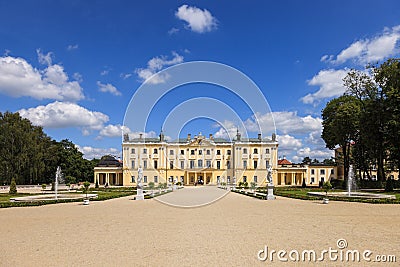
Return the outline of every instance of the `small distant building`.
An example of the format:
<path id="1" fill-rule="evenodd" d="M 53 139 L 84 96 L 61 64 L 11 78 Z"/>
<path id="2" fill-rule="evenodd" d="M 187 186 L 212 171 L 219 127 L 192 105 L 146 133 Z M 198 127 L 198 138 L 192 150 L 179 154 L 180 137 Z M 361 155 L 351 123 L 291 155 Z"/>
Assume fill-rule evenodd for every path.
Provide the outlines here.
<path id="1" fill-rule="evenodd" d="M 124 185 L 123 182 L 123 165 L 122 161 L 116 159 L 112 156 L 111 155 L 107 155 L 102 157 L 100 161 L 94 169 L 95 182 L 97 181 L 99 185 L 117 185 L 121 186 Z"/>

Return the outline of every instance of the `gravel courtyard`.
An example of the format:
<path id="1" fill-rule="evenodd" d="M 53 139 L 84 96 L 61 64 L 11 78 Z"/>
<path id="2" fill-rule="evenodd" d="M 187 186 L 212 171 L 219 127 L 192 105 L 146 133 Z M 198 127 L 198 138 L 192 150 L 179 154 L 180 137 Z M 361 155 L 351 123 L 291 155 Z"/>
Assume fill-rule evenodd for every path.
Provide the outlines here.
<path id="1" fill-rule="evenodd" d="M 309 266 L 310 262 L 281 262 L 275 254 L 273 260 L 260 261 L 257 257 L 258 252 L 268 246 L 269 250 L 301 251 L 306 250 L 316 250 L 318 258 L 320 251 L 331 248 L 337 250 L 337 239 L 347 240 L 347 249 L 363 251 L 372 250 L 371 260 L 378 254 L 395 255 L 398 263 L 367 263 L 361 259 L 360 263 L 332 261 L 326 256 L 324 261 L 312 263 L 319 266 L 398 266 L 400 259 L 400 205 L 379 205 L 356 203 L 334 202 L 324 205 L 317 201 L 304 201 L 278 197 L 275 201 L 264 201 L 233 193 L 229 193 L 212 204 L 195 208 L 178 208 L 163 204 L 156 200 L 135 201 L 128 197 L 101 202 L 92 202 L 88 207 L 78 203 L 59 204 L 36 207 L 0 209 L 0 266 L 268 266 Z M 186 203 L 198 203 L 195 198 L 204 198 L 208 190 L 213 194 L 219 195 L 216 188 L 201 190 L 190 188 L 181 190 L 192 190 L 170 193 L 169 197 L 177 196 L 178 201 L 182 201 L 181 195 L 194 198 Z"/>

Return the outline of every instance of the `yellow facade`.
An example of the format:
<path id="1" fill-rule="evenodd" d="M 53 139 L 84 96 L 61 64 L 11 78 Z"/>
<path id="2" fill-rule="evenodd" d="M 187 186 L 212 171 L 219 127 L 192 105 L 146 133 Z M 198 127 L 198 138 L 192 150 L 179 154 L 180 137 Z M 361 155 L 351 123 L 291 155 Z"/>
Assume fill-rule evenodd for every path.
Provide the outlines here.
<path id="1" fill-rule="evenodd" d="M 139 167 L 143 168 L 143 182 L 165 183 L 180 182 L 184 185 L 194 185 L 198 183 L 214 185 L 224 183 L 254 182 L 260 186 L 265 185 L 269 164 L 273 170 L 273 179 L 276 180 L 278 142 L 274 138 L 270 139 L 261 138 L 261 134 L 256 138 L 241 138 L 239 133 L 234 141 L 216 138 L 211 135 L 207 138 L 200 134 L 192 138 L 189 134 L 187 138 L 169 142 L 165 141 L 162 135 L 158 138 L 145 138 L 141 137 L 133 139 L 125 138 L 123 145 L 123 186 L 135 186 Z"/>

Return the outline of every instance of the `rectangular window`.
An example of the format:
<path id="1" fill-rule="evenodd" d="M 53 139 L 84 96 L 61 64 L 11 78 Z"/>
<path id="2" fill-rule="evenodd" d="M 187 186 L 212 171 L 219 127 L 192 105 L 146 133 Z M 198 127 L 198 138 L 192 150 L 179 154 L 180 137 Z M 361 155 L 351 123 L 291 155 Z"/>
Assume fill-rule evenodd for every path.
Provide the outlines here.
<path id="1" fill-rule="evenodd" d="M 195 155 L 195 151 L 193 150 L 191 150 L 191 155 Z"/>
<path id="2" fill-rule="evenodd" d="M 231 150 L 227 150 L 227 155 L 231 155 Z"/>
<path id="3" fill-rule="evenodd" d="M 311 177 L 311 183 L 312 185 L 315 181 L 315 178 L 313 177 Z"/>
<path id="4" fill-rule="evenodd" d="M 258 149 L 256 148 L 254 148 L 253 152 L 254 154 L 258 154 Z"/>
<path id="5" fill-rule="evenodd" d="M 253 165 L 254 165 L 254 169 L 257 169 L 258 163 L 256 160 L 254 160 Z"/>
<path id="6" fill-rule="evenodd" d="M 154 183 L 158 183 L 158 176 L 154 176 Z"/>
<path id="7" fill-rule="evenodd" d="M 257 176 L 255 176 L 254 175 L 253 180 L 256 184 L 258 181 L 257 180 Z"/>
<path id="8" fill-rule="evenodd" d="M 217 169 L 220 169 L 220 161 L 217 161 Z"/>
<path id="9" fill-rule="evenodd" d="M 158 154 L 158 149 L 155 148 L 153 151 L 154 154 Z"/>
<path id="10" fill-rule="evenodd" d="M 145 147 L 143 150 L 143 154 L 147 154 L 147 149 Z"/>
<path id="11" fill-rule="evenodd" d="M 135 167 L 135 162 L 133 159 L 131 162 L 131 168 L 134 169 Z"/>
<path id="12" fill-rule="evenodd" d="M 211 168 L 211 160 L 207 160 L 206 163 L 207 168 Z"/>
<path id="13" fill-rule="evenodd" d="M 134 183 L 135 183 L 135 176 L 131 176 L 131 182 Z"/>
<path id="14" fill-rule="evenodd" d="M 323 169 L 321 169 L 320 172 L 321 175 L 324 175 L 325 174 L 325 170 Z"/>
<path id="15" fill-rule="evenodd" d="M 210 155 L 210 150 L 208 150 L 210 149 L 206 150 L 206 154 L 209 155 Z"/>
<path id="16" fill-rule="evenodd" d="M 247 160 L 243 160 L 243 168 L 246 169 L 247 167 Z"/>
<path id="17" fill-rule="evenodd" d="M 174 150 L 170 150 L 169 152 L 171 152 L 168 154 L 173 155 L 174 155 Z"/>
<path id="18" fill-rule="evenodd" d="M 334 172 L 334 169 L 331 169 L 331 173 L 333 176 Z"/>
<path id="19" fill-rule="evenodd" d="M 147 160 L 143 160 L 143 169 L 147 169 Z"/>
<path id="20" fill-rule="evenodd" d="M 135 148 L 132 148 L 131 150 L 131 154 L 135 154 Z"/>
<path id="21" fill-rule="evenodd" d="M 230 183 L 230 176 L 227 176 L 227 183 Z"/>
<path id="22" fill-rule="evenodd" d="M 203 167 L 203 161 L 202 160 L 198 160 L 198 167 Z"/>
<path id="23" fill-rule="evenodd" d="M 180 161 L 181 170 L 182 169 L 186 168 L 185 167 L 184 164 L 185 162 L 184 161 Z"/>
<path id="24" fill-rule="evenodd" d="M 231 168 L 230 163 L 230 161 L 227 161 L 227 169 L 230 169 Z"/>
<path id="25" fill-rule="evenodd" d="M 184 155 L 184 150 L 180 150 L 180 154 L 183 155 Z"/>
<path id="26" fill-rule="evenodd" d="M 194 167 L 194 162 L 195 164 L 194 160 L 190 160 L 190 168 L 193 169 Z"/>
<path id="27" fill-rule="evenodd" d="M 313 169 L 311 169 L 311 174 L 314 175 L 315 174 L 315 170 Z"/>
<path id="28" fill-rule="evenodd" d="M 170 169 L 173 169 L 174 167 L 174 161 L 170 161 Z"/>
<path id="29" fill-rule="evenodd" d="M 203 150 L 202 152 L 201 148 L 198 152 L 199 155 L 202 155 Z"/>
<path id="30" fill-rule="evenodd" d="M 324 180 L 324 177 L 321 177 L 321 181 L 323 184 Z"/>
<path id="31" fill-rule="evenodd" d="M 147 176 L 144 176 L 143 178 L 143 182 L 146 183 L 147 183 Z"/>
<path id="32" fill-rule="evenodd" d="M 247 148 L 243 148 L 243 154 L 247 154 Z"/>
<path id="33" fill-rule="evenodd" d="M 158 161 L 156 160 L 154 160 L 154 169 L 158 169 Z"/>
<path id="34" fill-rule="evenodd" d="M 243 182 L 247 182 L 247 176 L 243 176 Z"/>
<path id="35" fill-rule="evenodd" d="M 269 160 L 266 160 L 266 167 L 267 169 L 270 165 Z"/>
<path id="36" fill-rule="evenodd" d="M 270 152 L 269 148 L 266 148 L 266 152 L 264 153 L 269 154 Z"/>
<path id="37" fill-rule="evenodd" d="M 217 150 L 216 153 L 217 155 L 221 155 L 221 151 L 219 150 Z"/>

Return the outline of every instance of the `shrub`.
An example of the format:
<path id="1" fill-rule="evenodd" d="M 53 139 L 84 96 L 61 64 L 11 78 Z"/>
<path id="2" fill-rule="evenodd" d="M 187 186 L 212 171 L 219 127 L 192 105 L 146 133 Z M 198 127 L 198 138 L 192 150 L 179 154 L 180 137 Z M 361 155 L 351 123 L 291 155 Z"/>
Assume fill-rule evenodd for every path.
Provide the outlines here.
<path id="1" fill-rule="evenodd" d="M 383 187 L 383 185 L 381 181 L 376 181 L 364 179 L 361 179 L 357 181 L 359 188 L 368 189 L 382 189 Z"/>
<path id="2" fill-rule="evenodd" d="M 338 179 L 332 179 L 331 182 L 332 187 L 336 189 L 346 189 L 345 186 L 344 180 Z"/>
<path id="3" fill-rule="evenodd" d="M 327 181 L 323 183 L 323 186 L 322 186 L 327 196 L 328 191 L 332 188 L 332 187 L 331 183 L 328 181 Z"/>
<path id="4" fill-rule="evenodd" d="M 149 189 L 153 190 L 155 187 L 155 186 L 154 182 L 149 182 L 149 184 L 148 185 Z"/>
<path id="5" fill-rule="evenodd" d="M 248 188 L 248 182 L 244 182 L 243 185 L 244 188 Z"/>
<path id="6" fill-rule="evenodd" d="M 388 178 L 386 182 L 385 188 L 385 192 L 393 192 L 394 190 L 394 183 L 392 178 Z"/>
<path id="7" fill-rule="evenodd" d="M 87 194 L 89 190 L 90 184 L 91 183 L 87 181 L 86 180 L 83 184 L 82 190 L 85 195 L 86 193 L 86 197 L 87 199 Z"/>
<path id="8" fill-rule="evenodd" d="M 46 184 L 42 184 L 41 186 L 43 191 L 44 190 L 45 190 L 47 186 Z"/>
<path id="9" fill-rule="evenodd" d="M 16 182 L 15 178 L 12 178 L 9 191 L 10 194 L 17 194 L 17 191 Z"/>
<path id="10" fill-rule="evenodd" d="M 256 188 L 257 184 L 256 182 L 251 182 L 250 184 L 250 188 L 253 190 Z"/>

